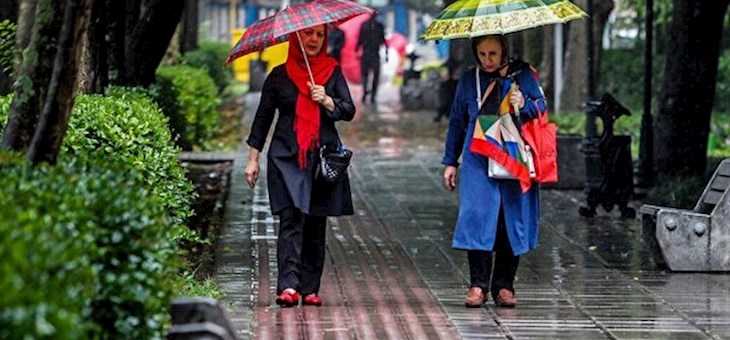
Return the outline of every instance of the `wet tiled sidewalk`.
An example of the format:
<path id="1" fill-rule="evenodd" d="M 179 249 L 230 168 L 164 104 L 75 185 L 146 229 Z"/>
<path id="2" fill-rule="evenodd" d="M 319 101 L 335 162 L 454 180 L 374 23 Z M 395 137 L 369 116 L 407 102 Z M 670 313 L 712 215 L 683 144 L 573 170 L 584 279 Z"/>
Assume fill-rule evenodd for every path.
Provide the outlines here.
<path id="1" fill-rule="evenodd" d="M 458 194 L 442 189 L 440 163 L 445 125 L 432 123 L 433 112 L 396 112 L 383 106 L 362 108 L 353 122 L 339 126 L 345 142 L 355 153 L 350 174 L 356 215 L 329 220 L 327 255 L 321 295 L 326 303 L 321 307 L 278 308 L 274 303 L 276 271 L 276 222 L 269 212 L 263 176 L 255 189 L 248 189 L 243 176 L 245 152 L 235 155 L 225 226 L 218 246 L 216 279 L 224 292 L 235 327 L 243 339 L 656 339 L 730 339 L 730 274 L 668 273 L 655 265 L 641 234 L 641 221 L 620 219 L 618 212 L 608 213 L 599 210 L 599 216 L 588 220 L 577 215 L 583 195 L 578 191 L 542 190 L 540 247 L 522 257 L 515 287 L 519 303 L 516 309 L 496 308 L 491 301 L 480 309 L 467 309 L 462 305 L 469 277 L 465 253 L 451 249 L 451 234 L 458 207 Z"/>

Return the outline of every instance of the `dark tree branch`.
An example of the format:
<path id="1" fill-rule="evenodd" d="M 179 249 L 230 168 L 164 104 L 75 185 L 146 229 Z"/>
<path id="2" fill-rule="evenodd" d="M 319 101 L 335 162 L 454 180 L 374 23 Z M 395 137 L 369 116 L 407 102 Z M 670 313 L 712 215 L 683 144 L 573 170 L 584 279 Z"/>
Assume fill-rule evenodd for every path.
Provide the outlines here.
<path id="1" fill-rule="evenodd" d="M 108 26 L 106 25 L 107 7 L 107 0 L 99 0 L 94 2 L 91 12 L 86 44 L 87 44 L 86 51 L 88 55 L 85 73 L 87 78 L 86 88 L 82 91 L 89 93 L 102 93 L 108 84 L 107 44 L 106 39 Z"/>
<path id="2" fill-rule="evenodd" d="M 183 2 L 179 0 L 148 0 L 139 20 L 133 31 L 131 38 L 126 45 L 125 60 L 125 74 L 124 85 L 146 87 L 154 82 L 156 69 L 164 56 L 182 14 Z"/>
<path id="3" fill-rule="evenodd" d="M 180 37 L 180 52 L 183 53 L 194 50 L 198 48 L 198 0 L 185 0 L 182 22 L 182 29 Z"/>
<path id="4" fill-rule="evenodd" d="M 23 51 L 24 57 L 21 62 L 20 69 L 14 88 L 14 95 L 0 148 L 18 151 L 25 151 L 29 146 L 36 126 L 53 68 L 53 60 L 50 56 L 56 55 L 57 49 L 56 40 L 62 24 L 61 6 L 60 1 L 51 0 L 25 1 L 21 6 L 18 29 L 17 45 L 21 47 L 28 46 Z"/>

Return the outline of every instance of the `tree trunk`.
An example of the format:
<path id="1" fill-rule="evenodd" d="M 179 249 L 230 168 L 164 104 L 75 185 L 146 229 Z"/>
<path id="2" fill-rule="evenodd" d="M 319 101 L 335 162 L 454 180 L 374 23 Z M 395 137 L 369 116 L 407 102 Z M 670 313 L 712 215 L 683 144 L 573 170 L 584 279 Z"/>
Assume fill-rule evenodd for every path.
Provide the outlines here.
<path id="1" fill-rule="evenodd" d="M 167 49 L 182 14 L 183 2 L 179 0 L 148 0 L 145 7 L 141 12 L 141 16 L 132 32 L 131 39 L 127 41 L 125 52 L 124 74 L 123 85 L 147 87 L 155 81 L 155 72 Z"/>
<path id="2" fill-rule="evenodd" d="M 71 111 L 74 103 L 79 60 L 82 47 L 82 39 L 88 27 L 88 19 L 94 0 L 67 0 L 63 16 L 63 25 L 58 40 L 58 47 L 55 59 L 51 81 L 48 85 L 48 91 L 38 125 L 28 152 L 28 159 L 31 164 L 37 164 L 43 162 L 56 163 L 61 144 L 66 133 Z"/>
<path id="3" fill-rule="evenodd" d="M 555 29 L 553 24 L 542 28 L 542 53 L 541 62 L 538 67 L 538 69 L 540 76 L 540 84 L 542 85 L 545 96 L 547 100 L 549 110 L 554 112 L 554 105 L 553 101 L 555 88 L 555 49 L 557 48 L 554 35 Z"/>
<path id="4" fill-rule="evenodd" d="M 108 84 L 107 49 L 106 37 L 108 26 L 106 25 L 107 5 L 107 0 L 98 0 L 95 1 L 90 13 L 88 32 L 84 41 L 84 50 L 82 58 L 80 76 L 84 78 L 79 80 L 79 90 L 86 93 L 102 93 Z"/>
<path id="5" fill-rule="evenodd" d="M 198 48 L 198 0 L 185 0 L 182 22 L 182 30 L 180 36 L 180 50 L 181 54 Z"/>
<path id="6" fill-rule="evenodd" d="M 674 0 L 667 49 L 672 52 L 666 55 L 655 123 L 655 161 L 658 177 L 679 176 L 703 176 L 706 168 L 707 154 L 706 150 L 717 75 L 719 51 L 724 17 L 730 0 L 714 0 L 696 1 Z"/>
<path id="7" fill-rule="evenodd" d="M 601 77 L 601 68 L 603 52 L 602 44 L 603 34 L 611 12 L 612 12 L 615 6 L 614 1 L 599 1 L 593 0 L 593 12 L 594 10 L 593 19 L 593 34 L 594 50 L 593 54 L 594 58 L 593 68 L 594 72 L 593 78 L 595 88 L 600 83 Z"/>
<path id="8" fill-rule="evenodd" d="M 581 111 L 584 101 L 595 99 L 589 98 L 588 71 L 589 67 L 587 46 L 588 42 L 587 33 L 587 24 L 592 21 L 593 51 L 593 85 L 598 84 L 600 80 L 598 71 L 602 52 L 601 43 L 602 34 L 609 15 L 613 7 L 613 1 L 600 1 L 594 0 L 592 20 L 584 19 L 575 20 L 569 23 L 570 27 L 567 35 L 569 43 L 567 47 L 565 58 L 565 77 L 563 89 L 561 96 L 561 105 L 564 110 L 570 110 Z M 578 0 L 574 2 L 583 9 L 587 9 L 587 0 Z"/>
<path id="9" fill-rule="evenodd" d="M 117 0 L 106 0 L 107 4 L 107 30 L 109 38 L 107 42 L 107 77 L 110 84 L 121 84 L 126 77 L 124 73 L 126 32 L 127 10 L 125 2 Z"/>
<path id="10" fill-rule="evenodd" d="M 19 4 L 18 23 L 16 37 L 16 47 L 22 51 L 29 46 L 32 35 L 32 30 L 35 23 L 36 10 L 39 0 L 24 0 Z"/>
<path id="11" fill-rule="evenodd" d="M 522 47 L 523 52 L 522 59 L 528 62 L 536 67 L 539 66 L 542 60 L 542 50 L 544 47 L 544 42 L 542 41 L 543 31 L 548 27 L 542 26 L 523 31 L 522 36 L 523 36 Z"/>
<path id="12" fill-rule="evenodd" d="M 508 57 L 513 58 L 518 58 L 522 60 L 526 60 L 526 57 L 524 47 L 524 40 L 525 32 L 516 32 L 511 34 L 506 35 L 507 39 L 508 51 Z"/>
<path id="13" fill-rule="evenodd" d="M 63 23 L 63 17 L 60 1 L 52 0 L 25 1 L 21 5 L 17 39 L 19 47 L 26 46 L 24 53 L 27 57 L 23 59 L 14 89 L 14 95 L 0 148 L 18 151 L 25 151 L 30 144 L 46 94 L 47 88 L 53 68 L 53 57 L 57 52 L 56 39 Z"/>

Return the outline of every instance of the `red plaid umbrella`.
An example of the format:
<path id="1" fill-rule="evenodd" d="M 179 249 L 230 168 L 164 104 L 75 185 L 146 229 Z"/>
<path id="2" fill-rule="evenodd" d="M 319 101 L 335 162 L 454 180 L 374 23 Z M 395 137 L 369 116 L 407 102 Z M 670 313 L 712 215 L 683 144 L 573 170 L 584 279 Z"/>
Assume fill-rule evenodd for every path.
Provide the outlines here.
<path id="1" fill-rule="evenodd" d="M 227 65 L 235 59 L 250 53 L 261 51 L 267 47 L 286 41 L 289 33 L 323 24 L 333 23 L 338 24 L 361 14 L 372 14 L 374 10 L 350 0 L 315 0 L 308 3 L 288 7 L 271 16 L 255 22 L 247 28 L 244 34 L 230 52 L 226 60 Z"/>

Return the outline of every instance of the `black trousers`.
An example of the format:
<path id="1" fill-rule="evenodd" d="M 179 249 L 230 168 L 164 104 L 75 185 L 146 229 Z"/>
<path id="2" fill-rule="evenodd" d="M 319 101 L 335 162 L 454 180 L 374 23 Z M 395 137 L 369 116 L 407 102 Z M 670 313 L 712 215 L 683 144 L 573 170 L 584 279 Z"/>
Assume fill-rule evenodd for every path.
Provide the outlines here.
<path id="1" fill-rule="evenodd" d="M 371 102 L 374 103 L 376 98 L 379 80 L 380 68 L 380 63 L 379 56 L 375 57 L 363 57 L 361 60 L 361 79 L 363 87 L 363 103 L 366 99 L 366 97 L 369 93 L 371 96 Z M 372 71 L 372 78 L 369 77 Z"/>
<path id="2" fill-rule="evenodd" d="M 321 276 L 323 271 L 325 256 L 326 216 L 312 216 L 304 214 L 296 208 L 287 208 L 279 213 L 280 223 L 277 244 L 278 277 L 277 284 L 277 295 L 287 288 L 292 288 L 306 295 L 313 293 L 319 293 Z"/>
<path id="3" fill-rule="evenodd" d="M 513 287 L 520 256 L 514 256 L 507 234 L 503 212 L 500 208 L 495 242 L 493 251 L 471 250 L 468 251 L 468 258 L 470 273 L 470 287 L 479 287 L 485 292 L 490 291 L 493 297 L 498 295 L 499 290 L 505 288 L 515 292 Z M 494 261 L 494 269 L 491 268 Z"/>

